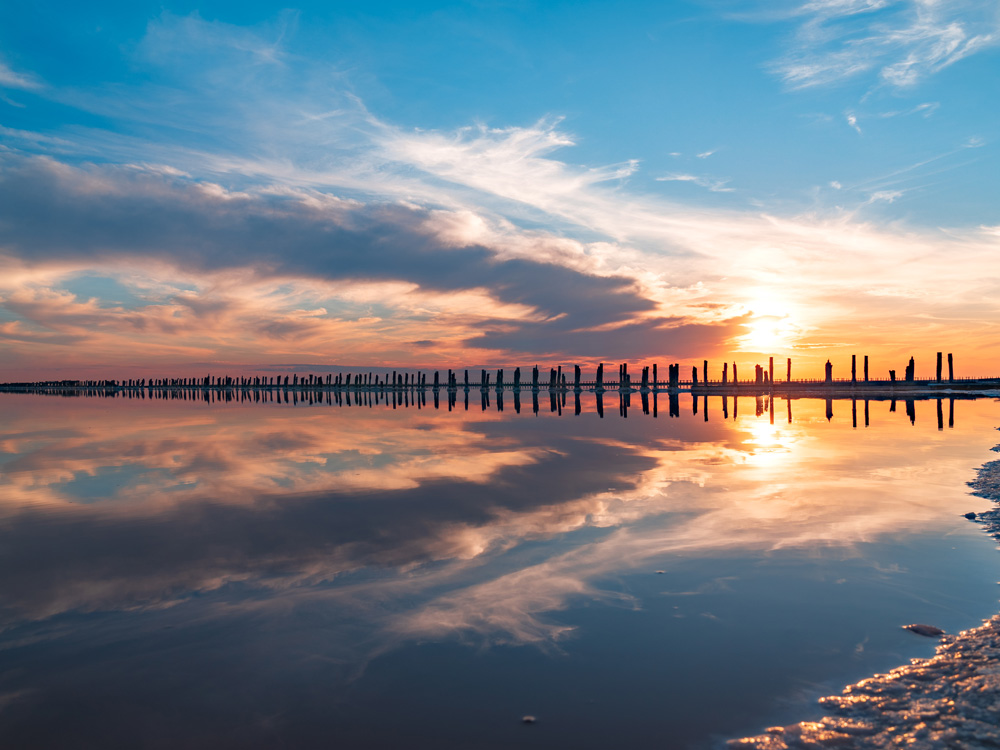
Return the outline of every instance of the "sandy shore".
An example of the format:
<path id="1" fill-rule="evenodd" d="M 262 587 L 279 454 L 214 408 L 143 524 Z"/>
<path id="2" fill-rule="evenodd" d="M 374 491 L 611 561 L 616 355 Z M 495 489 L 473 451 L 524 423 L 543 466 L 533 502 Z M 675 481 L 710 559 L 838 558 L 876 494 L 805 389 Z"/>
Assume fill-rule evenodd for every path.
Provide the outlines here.
<path id="1" fill-rule="evenodd" d="M 1000 617 L 999 613 L 980 626 L 957 634 L 943 636 L 934 656 L 928 659 L 913 659 L 912 663 L 848 686 L 841 695 L 822 698 L 819 704 L 831 714 L 817 721 L 770 728 L 763 734 L 729 741 L 728 747 L 752 750 L 775 750 L 815 748 L 908 748 L 912 750 L 951 750 L 957 748 L 1000 748 Z M 982 466 L 976 480 L 970 484 L 974 494 L 1000 502 L 1000 460 Z M 994 510 L 976 517 L 996 539 L 1000 540 L 1000 510 Z"/>

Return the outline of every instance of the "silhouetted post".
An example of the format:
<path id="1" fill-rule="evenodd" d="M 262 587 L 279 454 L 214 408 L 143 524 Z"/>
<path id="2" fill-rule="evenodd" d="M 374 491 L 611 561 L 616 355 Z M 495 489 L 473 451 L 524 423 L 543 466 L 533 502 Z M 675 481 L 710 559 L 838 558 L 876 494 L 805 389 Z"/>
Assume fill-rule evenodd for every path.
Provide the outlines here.
<path id="1" fill-rule="evenodd" d="M 654 363 L 652 366 L 652 381 L 654 389 L 658 383 L 658 373 L 657 364 Z"/>
<path id="2" fill-rule="evenodd" d="M 603 388 L 603 363 L 599 363 L 596 372 L 596 388 Z M 603 407 L 602 405 L 602 411 Z M 602 414 L 603 415 L 603 410 Z"/>
<path id="3" fill-rule="evenodd" d="M 952 353 L 948 353 L 948 370 L 949 374 L 948 379 L 950 383 L 954 380 L 953 361 L 953 357 Z"/>
<path id="4" fill-rule="evenodd" d="M 469 387 L 469 373 L 467 369 L 465 369 L 464 372 L 464 385 L 466 389 Z"/>
<path id="5" fill-rule="evenodd" d="M 915 362 L 912 356 L 906 369 L 906 381 L 913 381 L 915 378 Z"/>
<path id="6" fill-rule="evenodd" d="M 791 376 L 792 362 L 790 358 L 787 358 L 786 363 L 786 382 L 791 382 Z"/>
<path id="7" fill-rule="evenodd" d="M 556 387 L 556 383 L 557 373 L 556 369 L 550 367 L 550 372 L 549 389 L 552 390 Z"/>
<path id="8" fill-rule="evenodd" d="M 514 372 L 514 384 L 516 389 L 520 387 L 520 382 L 521 378 L 520 369 L 521 368 L 517 367 Z M 515 411 L 519 413 L 519 410 L 516 405 Z"/>
<path id="9" fill-rule="evenodd" d="M 537 365 L 533 367 L 532 378 L 532 385 L 533 389 L 537 390 L 539 386 L 539 371 Z"/>
<path id="10" fill-rule="evenodd" d="M 677 388 L 679 384 L 679 364 L 671 364 L 669 370 L 669 388 Z"/>
<path id="11" fill-rule="evenodd" d="M 738 385 L 737 365 L 734 361 L 733 366 L 733 383 L 734 385 Z"/>
<path id="12" fill-rule="evenodd" d="M 774 358 L 772 355 L 769 359 L 769 372 L 768 370 L 769 375 L 768 379 L 769 383 L 773 384 L 774 378 Z"/>
<path id="13" fill-rule="evenodd" d="M 722 383 L 723 385 L 727 384 L 728 374 L 728 363 L 724 363 L 722 373 Z"/>
<path id="14" fill-rule="evenodd" d="M 439 373 L 438 371 L 434 371 L 433 383 L 433 387 L 435 390 L 439 388 L 440 384 L 439 383 Z"/>
<path id="15" fill-rule="evenodd" d="M 865 355 L 863 365 L 864 372 L 863 373 L 864 381 L 867 383 L 869 380 L 869 359 L 868 355 Z"/>
<path id="16" fill-rule="evenodd" d="M 574 390 L 579 390 L 581 386 L 581 369 L 579 365 L 574 365 Z"/>
<path id="17" fill-rule="evenodd" d="M 644 366 L 642 370 L 641 381 L 641 388 L 644 389 L 648 388 L 648 384 L 649 368 Z"/>
<path id="18" fill-rule="evenodd" d="M 692 386 L 696 386 L 698 383 L 698 369 L 695 365 L 692 368 Z"/>
<path id="19" fill-rule="evenodd" d="M 851 374 L 851 378 L 852 384 L 856 384 L 857 380 L 856 365 L 856 355 L 852 355 Z"/>
<path id="20" fill-rule="evenodd" d="M 942 352 L 937 352 L 936 371 L 936 381 L 940 382 L 942 379 L 942 366 L 943 364 L 942 359 L 943 357 Z"/>
<path id="21" fill-rule="evenodd" d="M 832 383 L 832 363 L 828 360 L 825 364 L 825 383 Z"/>
<path id="22" fill-rule="evenodd" d="M 890 378 L 890 382 L 894 383 L 896 380 L 896 371 L 894 370 L 890 370 L 889 372 Z"/>
<path id="23" fill-rule="evenodd" d="M 709 377 L 708 368 L 709 364 L 707 360 L 703 360 L 703 380 L 706 385 L 709 381 Z"/>
<path id="24" fill-rule="evenodd" d="M 557 374 L 557 383 L 559 387 L 562 387 L 563 383 L 562 370 L 562 366 L 559 364 Z"/>

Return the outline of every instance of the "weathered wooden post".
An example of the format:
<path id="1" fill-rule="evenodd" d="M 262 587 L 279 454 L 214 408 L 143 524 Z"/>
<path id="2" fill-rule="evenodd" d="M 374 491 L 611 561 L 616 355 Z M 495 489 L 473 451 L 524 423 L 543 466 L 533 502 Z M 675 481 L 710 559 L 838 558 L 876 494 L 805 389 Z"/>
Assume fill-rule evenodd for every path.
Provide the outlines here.
<path id="1" fill-rule="evenodd" d="M 555 368 L 550 368 L 549 390 L 553 390 L 556 386 L 557 382 L 556 377 L 557 379 L 557 372 Z"/>
<path id="2" fill-rule="evenodd" d="M 906 369 L 906 381 L 913 381 L 915 378 L 915 362 L 913 357 L 911 356 L 909 363 Z"/>
<path id="3" fill-rule="evenodd" d="M 641 388 L 645 390 L 648 386 L 648 382 L 649 368 L 644 366 L 642 370 L 641 381 Z"/>
<path id="4" fill-rule="evenodd" d="M 764 372 L 762 366 L 758 365 L 755 365 L 755 383 L 759 385 L 759 384 L 763 382 L 763 376 Z"/>
<path id="5" fill-rule="evenodd" d="M 831 362 L 828 359 L 825 365 L 825 383 L 832 383 L 832 369 L 833 367 Z"/>
<path id="6" fill-rule="evenodd" d="M 496 387 L 499 389 L 503 389 L 503 370 L 498 368 L 497 373 Z"/>
<path id="7" fill-rule="evenodd" d="M 439 371 L 435 370 L 434 373 L 433 383 L 433 387 L 434 389 L 438 389 L 440 384 L 439 383 Z"/>
<path id="8" fill-rule="evenodd" d="M 560 365 L 558 366 L 557 379 L 557 383 L 559 387 L 562 387 L 563 383 L 562 370 L 562 366 Z"/>
<path id="9" fill-rule="evenodd" d="M 937 403 L 937 427 L 940 432 L 944 429 L 943 411 L 943 407 L 942 398 L 936 399 Z"/>
<path id="10" fill-rule="evenodd" d="M 652 380 L 654 389 L 658 383 L 658 372 L 657 365 L 655 362 L 652 366 Z"/>
<path id="11" fill-rule="evenodd" d="M 852 354 L 851 374 L 851 378 L 852 384 L 856 384 L 857 380 L 856 365 L 856 355 Z"/>
<path id="12" fill-rule="evenodd" d="M 790 358 L 787 358 L 786 363 L 786 382 L 791 382 L 791 376 L 792 362 Z"/>
<path id="13" fill-rule="evenodd" d="M 949 374 L 948 379 L 950 383 L 954 380 L 953 361 L 953 357 L 952 353 L 948 353 L 948 368 Z"/>
<path id="14" fill-rule="evenodd" d="M 769 359 L 768 382 L 773 384 L 774 378 L 774 357 L 770 355 Z"/>
<path id="15" fill-rule="evenodd" d="M 709 364 L 707 360 L 703 360 L 703 381 L 706 385 L 709 380 L 709 375 L 708 370 Z"/>
<path id="16" fill-rule="evenodd" d="M 679 364 L 675 363 L 670 365 L 669 376 L 669 388 L 677 388 L 679 385 Z"/>
<path id="17" fill-rule="evenodd" d="M 722 379 L 721 381 L 723 385 L 726 385 L 728 380 L 728 363 L 724 363 L 722 373 Z"/>
<path id="18" fill-rule="evenodd" d="M 940 382 L 942 379 L 942 366 L 943 364 L 942 359 L 943 357 L 942 352 L 937 352 L 936 371 L 936 381 Z"/>
<path id="19" fill-rule="evenodd" d="M 514 384 L 515 388 L 519 388 L 520 384 L 521 376 L 519 367 L 516 367 L 514 373 Z M 519 413 L 519 407 L 514 410 Z"/>
<path id="20" fill-rule="evenodd" d="M 533 389 L 537 390 L 539 386 L 539 371 L 537 365 L 533 367 L 532 380 L 532 385 Z"/>
<path id="21" fill-rule="evenodd" d="M 890 370 L 889 372 L 890 378 L 890 382 L 894 383 L 896 380 L 896 371 L 894 370 Z"/>
<path id="22" fill-rule="evenodd" d="M 601 388 L 603 387 L 603 363 L 599 363 L 596 372 L 596 387 Z M 603 415 L 603 409 L 602 411 L 602 417 Z"/>
<path id="23" fill-rule="evenodd" d="M 734 385 L 738 385 L 738 376 L 737 363 L 733 362 L 733 383 Z"/>
<path id="24" fill-rule="evenodd" d="M 864 355 L 864 365 L 863 363 L 864 370 L 864 374 L 863 376 L 866 383 L 869 381 L 869 359 L 868 355 Z"/>
<path id="25" fill-rule="evenodd" d="M 581 386 L 581 369 L 579 365 L 574 365 L 574 389 L 579 390 Z"/>
<path id="26" fill-rule="evenodd" d="M 697 366 L 692 366 L 692 387 L 697 386 L 698 382 L 698 370 Z"/>

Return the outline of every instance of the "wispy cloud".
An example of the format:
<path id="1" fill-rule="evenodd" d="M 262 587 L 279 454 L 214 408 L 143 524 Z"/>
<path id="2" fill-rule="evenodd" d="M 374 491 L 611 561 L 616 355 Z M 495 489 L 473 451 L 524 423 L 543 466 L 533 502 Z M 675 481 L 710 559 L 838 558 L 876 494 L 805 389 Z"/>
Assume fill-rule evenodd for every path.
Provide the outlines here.
<path id="1" fill-rule="evenodd" d="M 0 87 L 27 90 L 34 90 L 42 88 L 43 84 L 41 80 L 36 76 L 30 73 L 19 72 L 14 70 L 0 58 Z"/>
<path id="2" fill-rule="evenodd" d="M 727 187 L 728 179 L 718 179 L 680 173 L 670 174 L 655 178 L 658 181 L 668 181 L 690 182 L 699 186 L 704 187 L 713 192 L 732 192 L 735 188 Z"/>
<path id="3" fill-rule="evenodd" d="M 791 13 L 799 22 L 793 48 L 773 65 L 775 71 L 794 89 L 833 83 L 873 72 L 881 83 L 894 87 L 908 87 L 975 53 L 1000 44 L 1000 17 L 992 0 L 956 0 L 949 2 L 934 0 L 810 0 Z"/>

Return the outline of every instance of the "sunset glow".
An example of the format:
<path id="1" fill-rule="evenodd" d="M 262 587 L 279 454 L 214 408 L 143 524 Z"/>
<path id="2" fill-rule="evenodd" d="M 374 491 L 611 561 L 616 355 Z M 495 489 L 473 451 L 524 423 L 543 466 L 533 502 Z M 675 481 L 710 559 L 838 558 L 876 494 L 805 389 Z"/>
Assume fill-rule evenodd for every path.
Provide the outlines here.
<path id="1" fill-rule="evenodd" d="M 960 375 L 991 374 L 1000 318 L 996 119 L 969 104 L 996 99 L 997 21 L 978 3 L 873 5 L 860 14 L 824 1 L 778 11 L 751 3 L 731 17 L 709 5 L 631 6 L 609 21 L 603 5 L 522 9 L 414 8 L 406 26 L 393 21 L 400 8 L 276 11 L 257 6 L 236 17 L 222 9 L 172 10 L 139 5 L 96 22 L 101 32 L 83 37 L 83 17 L 47 31 L 66 57 L 50 56 L 29 42 L 44 13 L 34 4 L 4 9 L 0 32 L 0 379 L 251 369 L 265 365 L 434 367 L 549 362 L 746 360 L 792 356 L 802 377 L 819 375 L 827 358 L 841 371 L 851 354 L 869 354 L 882 373 L 915 355 L 920 370 L 942 347 L 954 352 Z M 634 27 L 662 29 L 638 41 L 637 56 L 592 56 L 569 26 L 616 35 Z M 931 53 L 914 29 L 946 25 L 969 41 L 963 52 Z M 709 57 L 682 29 L 726 38 L 740 65 Z M 435 40 L 417 57 L 394 55 L 404 38 Z M 560 30 L 553 46 L 526 32 L 535 26 Z M 475 29 L 494 59 L 457 31 Z M 910 41 L 883 47 L 877 35 Z M 488 39 L 520 39 L 518 50 Z M 862 57 L 855 34 L 872 46 Z M 807 38 L 825 28 L 823 45 Z"/>

